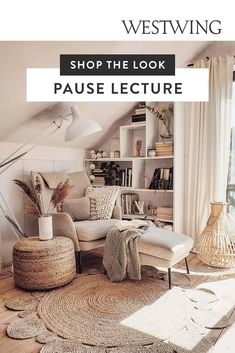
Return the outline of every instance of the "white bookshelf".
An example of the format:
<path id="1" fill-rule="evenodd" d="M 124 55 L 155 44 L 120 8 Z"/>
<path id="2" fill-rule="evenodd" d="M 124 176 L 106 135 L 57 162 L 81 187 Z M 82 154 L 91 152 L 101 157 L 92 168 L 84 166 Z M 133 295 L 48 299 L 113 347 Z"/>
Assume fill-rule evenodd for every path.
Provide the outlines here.
<path id="1" fill-rule="evenodd" d="M 160 141 L 159 136 L 158 121 L 147 109 L 146 114 L 146 123 L 138 124 L 131 124 L 131 120 L 124 125 L 120 126 L 119 131 L 107 140 L 105 144 L 101 147 L 109 157 L 110 152 L 109 148 L 111 139 L 119 137 L 120 141 L 120 158 L 104 158 L 96 159 L 86 158 L 84 161 L 84 167 L 87 173 L 90 174 L 90 164 L 93 163 L 99 167 L 101 162 L 109 162 L 114 161 L 120 165 L 120 169 L 127 168 L 132 168 L 132 185 L 129 187 L 120 187 L 120 194 L 131 192 L 138 193 L 140 200 L 151 202 L 154 207 L 165 206 L 172 207 L 174 215 L 172 221 L 161 219 L 158 220 L 169 224 L 173 224 L 175 230 L 182 231 L 182 220 L 180 215 L 183 203 L 183 187 L 182 170 L 178 173 L 178 164 L 182 169 L 184 156 L 183 147 L 180 130 L 182 126 L 178 124 L 177 129 L 174 128 L 174 135 L 173 139 L 174 147 L 174 155 L 168 156 L 158 156 L 148 157 L 147 153 L 148 149 L 155 147 L 155 143 Z M 169 168 L 174 166 L 174 185 L 173 190 L 155 190 L 143 188 L 143 179 L 146 174 L 151 179 L 156 168 Z M 140 138 L 143 140 L 140 157 L 135 157 L 135 139 Z M 174 116 L 174 126 L 177 124 L 176 120 L 181 121 L 180 112 L 175 103 Z M 143 218 L 147 215 L 123 215 L 124 219 L 139 218 Z M 149 103 L 153 106 L 158 103 Z M 175 135 L 177 130 L 179 136 Z"/>

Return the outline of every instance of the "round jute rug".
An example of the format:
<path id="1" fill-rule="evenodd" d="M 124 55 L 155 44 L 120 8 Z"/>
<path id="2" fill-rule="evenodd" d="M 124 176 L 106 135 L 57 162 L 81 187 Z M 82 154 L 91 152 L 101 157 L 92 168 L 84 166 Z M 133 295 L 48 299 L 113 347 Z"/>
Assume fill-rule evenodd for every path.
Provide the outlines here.
<path id="1" fill-rule="evenodd" d="M 140 282 L 126 281 L 119 283 L 111 283 L 104 274 L 96 275 L 81 277 L 66 287 L 50 292 L 44 296 L 37 307 L 37 311 L 39 316 L 50 330 L 63 338 L 78 339 L 85 344 L 89 344 L 109 346 L 128 344 L 129 342 L 141 344 L 146 344 L 154 342 L 156 338 L 150 335 L 128 327 L 121 322 L 144 307 L 150 305 L 166 292 L 166 283 L 151 277 L 143 276 Z"/>

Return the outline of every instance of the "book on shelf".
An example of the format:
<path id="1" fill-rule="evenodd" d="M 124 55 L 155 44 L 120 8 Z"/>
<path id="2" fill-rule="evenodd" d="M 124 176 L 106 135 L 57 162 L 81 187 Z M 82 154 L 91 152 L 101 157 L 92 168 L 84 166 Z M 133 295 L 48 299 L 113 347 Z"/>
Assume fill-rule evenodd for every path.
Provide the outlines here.
<path id="1" fill-rule="evenodd" d="M 166 207 L 160 206 L 162 207 L 157 207 L 154 211 L 154 213 L 158 219 L 162 219 L 172 221 L 173 219 L 173 208 L 171 207 Z"/>
<path id="2" fill-rule="evenodd" d="M 146 114 L 144 113 L 145 114 L 141 113 L 143 114 L 136 114 L 132 115 L 132 124 L 137 123 L 135 124 L 139 123 L 137 124 L 141 123 L 145 123 L 146 121 Z"/>
<path id="3" fill-rule="evenodd" d="M 139 195 L 134 193 L 123 193 L 121 196 L 121 204 L 122 214 L 127 214 L 125 215 L 134 214 L 134 209 L 135 201 L 138 201 L 139 199 Z"/>
<path id="4" fill-rule="evenodd" d="M 169 168 L 156 168 L 153 174 L 149 187 L 149 189 L 158 190 L 173 190 L 173 167 Z"/>
<path id="5" fill-rule="evenodd" d="M 146 114 L 146 108 L 145 107 L 143 108 L 139 108 L 135 109 L 135 114 L 137 115 Z"/>
<path id="6" fill-rule="evenodd" d="M 126 169 L 121 169 L 119 172 L 119 185 L 125 187 L 131 187 L 132 185 L 132 168 L 124 168 Z"/>
<path id="7" fill-rule="evenodd" d="M 164 142 L 160 142 L 155 144 L 156 152 L 156 156 L 169 156 L 173 155 L 173 143 L 171 142 L 164 143 L 166 142 Z"/>

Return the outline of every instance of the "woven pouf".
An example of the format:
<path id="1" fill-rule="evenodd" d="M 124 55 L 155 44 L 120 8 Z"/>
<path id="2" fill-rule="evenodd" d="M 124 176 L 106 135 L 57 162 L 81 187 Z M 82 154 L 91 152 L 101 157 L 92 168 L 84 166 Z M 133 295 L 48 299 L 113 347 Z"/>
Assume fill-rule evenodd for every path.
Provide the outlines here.
<path id="1" fill-rule="evenodd" d="M 16 285 L 24 289 L 41 290 L 55 288 L 69 283 L 75 276 L 76 272 L 75 260 L 74 245 L 71 239 L 64 237 L 56 237 L 51 240 L 46 241 L 42 241 L 37 237 L 23 238 L 15 244 L 13 251 L 13 257 L 14 277 Z"/>

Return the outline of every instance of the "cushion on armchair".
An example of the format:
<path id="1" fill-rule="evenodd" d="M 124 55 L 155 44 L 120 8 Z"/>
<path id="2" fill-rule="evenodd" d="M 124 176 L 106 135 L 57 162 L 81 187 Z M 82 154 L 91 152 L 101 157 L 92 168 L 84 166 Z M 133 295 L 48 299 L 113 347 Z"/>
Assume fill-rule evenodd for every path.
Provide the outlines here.
<path id="1" fill-rule="evenodd" d="M 82 171 L 77 171 L 79 172 L 69 173 L 68 175 L 71 180 L 73 187 L 70 192 L 68 197 L 69 199 L 80 198 L 85 196 L 85 192 L 88 186 L 91 186 L 90 181 L 86 172 Z"/>
<path id="2" fill-rule="evenodd" d="M 80 221 L 90 219 L 90 200 L 88 196 L 83 197 L 74 199 L 65 199 L 62 203 L 61 207 L 61 211 L 67 213 L 72 217 L 73 221 Z"/>
<path id="3" fill-rule="evenodd" d="M 86 220 L 84 221 L 74 222 L 74 224 L 77 234 L 79 241 L 84 241 L 86 242 L 93 241 L 104 238 L 107 234 L 111 227 L 113 227 L 117 221 L 116 219 L 110 219 L 106 220 L 96 220 L 92 221 Z"/>
<path id="4" fill-rule="evenodd" d="M 88 187 L 86 191 L 86 195 L 89 196 L 90 200 L 90 212 L 91 220 L 106 220 L 111 218 L 116 200 L 120 189 L 118 186 L 103 186 L 105 187 L 98 188 Z"/>

